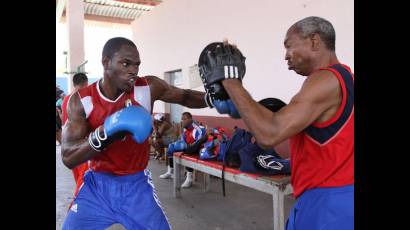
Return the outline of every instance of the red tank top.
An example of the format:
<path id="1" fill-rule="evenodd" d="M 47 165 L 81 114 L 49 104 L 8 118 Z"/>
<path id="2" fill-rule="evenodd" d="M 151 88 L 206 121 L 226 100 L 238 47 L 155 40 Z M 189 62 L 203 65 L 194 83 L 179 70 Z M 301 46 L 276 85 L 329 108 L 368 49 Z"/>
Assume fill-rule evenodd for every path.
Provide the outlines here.
<path id="1" fill-rule="evenodd" d="M 85 88 L 79 90 L 81 101 L 85 111 L 87 120 L 92 130 L 103 124 L 107 117 L 117 111 L 125 107 L 127 103 L 131 102 L 132 105 L 139 105 L 144 107 L 151 113 L 151 96 L 149 86 L 145 78 L 138 78 L 135 83 L 134 88 L 130 93 L 123 93 L 114 101 L 107 98 L 101 93 L 99 85 L 100 80 Z M 124 140 L 114 142 L 103 151 L 89 161 L 90 168 L 94 171 L 110 172 L 116 175 L 125 175 L 134 173 L 145 169 L 148 163 L 149 157 L 149 147 L 148 140 L 141 144 L 139 144 L 133 140 L 131 135 L 127 135 Z"/>
<path id="2" fill-rule="evenodd" d="M 191 144 L 195 142 L 195 138 L 193 136 L 193 132 L 194 128 L 192 127 L 188 128 L 187 127 L 184 131 L 185 138 L 185 142 L 188 144 Z"/>
<path id="3" fill-rule="evenodd" d="M 354 77 L 349 67 L 340 64 L 336 64 L 327 68 L 319 69 L 331 71 L 339 81 L 342 91 L 342 103 L 334 117 L 327 121 L 322 123 L 314 123 L 301 132 L 290 139 L 291 161 L 291 181 L 293 188 L 295 197 L 300 196 L 305 190 L 320 187 L 333 187 L 342 186 L 354 183 Z"/>

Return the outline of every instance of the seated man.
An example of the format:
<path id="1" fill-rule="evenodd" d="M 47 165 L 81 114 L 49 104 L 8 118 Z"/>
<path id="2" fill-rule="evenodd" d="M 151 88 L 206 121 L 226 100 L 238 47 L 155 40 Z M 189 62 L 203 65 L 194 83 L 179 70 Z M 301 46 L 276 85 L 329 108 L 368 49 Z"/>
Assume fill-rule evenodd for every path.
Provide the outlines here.
<path id="1" fill-rule="evenodd" d="M 155 133 L 152 144 L 154 148 L 158 154 L 155 158 L 156 159 L 160 158 L 164 156 L 164 147 L 166 147 L 173 142 L 177 141 L 177 131 L 173 125 L 168 121 L 166 119 L 164 115 L 164 114 L 159 113 L 159 114 L 154 115 L 154 133 Z"/>
<path id="2" fill-rule="evenodd" d="M 181 118 L 182 126 L 184 129 L 181 138 L 177 141 L 173 143 L 169 144 L 167 154 L 169 158 L 169 162 L 168 169 L 166 173 L 161 175 L 160 178 L 165 179 L 170 178 L 173 174 L 173 153 L 175 152 L 182 151 L 186 153 L 193 154 L 197 154 L 202 145 L 207 139 L 206 131 L 205 127 L 201 126 L 195 121 L 192 119 L 192 115 L 188 112 L 184 112 Z M 186 180 L 181 187 L 186 188 L 191 187 L 193 181 L 192 176 L 193 168 L 186 168 L 187 172 Z"/>

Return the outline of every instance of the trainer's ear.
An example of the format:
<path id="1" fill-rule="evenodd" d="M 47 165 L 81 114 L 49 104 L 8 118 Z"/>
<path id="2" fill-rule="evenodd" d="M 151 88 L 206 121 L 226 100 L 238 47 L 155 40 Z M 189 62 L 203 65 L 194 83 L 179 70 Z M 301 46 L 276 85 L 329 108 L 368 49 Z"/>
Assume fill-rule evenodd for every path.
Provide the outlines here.
<path id="1" fill-rule="evenodd" d="M 109 68 L 111 60 L 108 56 L 103 56 L 102 61 L 102 65 L 103 63 L 104 70 L 107 70 L 111 68 Z"/>
<path id="2" fill-rule="evenodd" d="M 318 33 L 314 33 L 310 35 L 310 38 L 312 46 L 312 50 L 314 51 L 318 51 L 320 46 L 321 40 L 321 39 Z"/>

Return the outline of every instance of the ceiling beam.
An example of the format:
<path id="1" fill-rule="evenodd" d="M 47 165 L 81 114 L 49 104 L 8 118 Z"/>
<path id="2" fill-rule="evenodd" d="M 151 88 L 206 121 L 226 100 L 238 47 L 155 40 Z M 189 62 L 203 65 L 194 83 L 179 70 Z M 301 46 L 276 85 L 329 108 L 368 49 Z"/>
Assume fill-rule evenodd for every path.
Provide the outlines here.
<path id="1" fill-rule="evenodd" d="M 105 22 L 110 23 L 127 24 L 132 24 L 130 23 L 134 20 L 128 19 L 117 18 L 104 16 L 97 15 L 85 14 L 85 18 L 86 20 L 97 21 Z"/>
<path id="2" fill-rule="evenodd" d="M 130 3 L 146 5 L 155 6 L 161 3 L 163 1 L 157 0 L 115 0 L 113 1 L 121 2 Z"/>
<path id="3" fill-rule="evenodd" d="M 109 17 L 105 16 L 95 15 L 89 14 L 85 14 L 84 17 L 85 20 L 101 22 L 108 23 L 114 23 L 119 24 L 130 25 L 133 20 L 129 19 L 125 19 Z M 65 11 L 64 11 L 61 18 L 60 22 L 63 23 L 65 23 L 66 22 Z"/>

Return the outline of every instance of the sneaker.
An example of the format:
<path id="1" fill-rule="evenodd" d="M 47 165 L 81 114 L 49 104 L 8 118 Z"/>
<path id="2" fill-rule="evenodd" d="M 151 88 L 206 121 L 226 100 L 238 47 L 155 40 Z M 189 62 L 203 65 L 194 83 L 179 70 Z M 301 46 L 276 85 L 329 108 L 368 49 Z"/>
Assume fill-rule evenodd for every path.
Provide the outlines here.
<path id="1" fill-rule="evenodd" d="M 159 176 L 159 178 L 164 179 L 174 178 L 173 177 L 173 168 L 172 168 L 169 166 L 168 165 L 167 172 Z"/>
<path id="2" fill-rule="evenodd" d="M 166 179 L 173 178 L 173 174 L 169 172 L 167 172 L 159 176 L 159 178 L 164 179 Z"/>
<path id="3" fill-rule="evenodd" d="M 192 172 L 187 172 L 186 180 L 185 181 L 181 186 L 183 188 L 188 188 L 192 186 L 193 179 Z"/>

